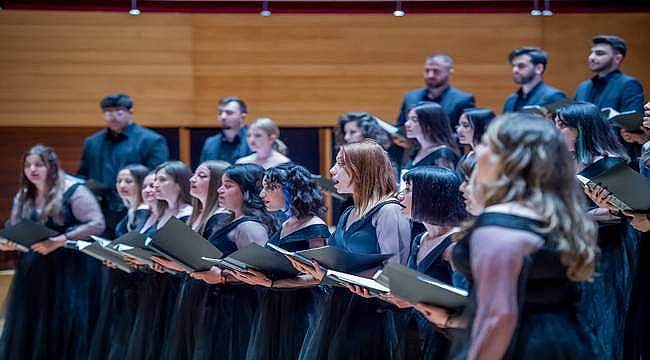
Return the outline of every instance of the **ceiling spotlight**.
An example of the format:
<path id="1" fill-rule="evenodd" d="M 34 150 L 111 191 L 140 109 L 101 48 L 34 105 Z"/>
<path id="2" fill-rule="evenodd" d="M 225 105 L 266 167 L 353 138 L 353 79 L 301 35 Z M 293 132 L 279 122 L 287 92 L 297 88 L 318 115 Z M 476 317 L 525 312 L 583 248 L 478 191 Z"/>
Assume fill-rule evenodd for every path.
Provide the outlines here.
<path id="1" fill-rule="evenodd" d="M 540 16 L 542 15 L 542 11 L 539 8 L 539 0 L 534 0 L 533 3 L 533 8 L 530 12 L 530 15 L 535 16 Z"/>
<path id="2" fill-rule="evenodd" d="M 393 16 L 397 17 L 401 17 L 405 16 L 405 12 L 402 9 L 402 7 L 401 0 L 396 0 L 395 9 L 393 12 Z"/>
<path id="3" fill-rule="evenodd" d="M 550 9 L 550 0 L 545 0 L 544 10 L 542 11 L 542 15 L 545 16 L 552 16 L 553 14 L 553 13 Z"/>
<path id="4" fill-rule="evenodd" d="M 128 13 L 133 16 L 136 16 L 141 14 L 141 12 L 137 7 L 137 0 L 131 0 L 131 7 Z"/>
<path id="5" fill-rule="evenodd" d="M 262 3 L 262 10 L 260 11 L 260 15 L 264 17 L 268 17 L 272 14 L 269 8 L 268 0 L 264 0 Z"/>

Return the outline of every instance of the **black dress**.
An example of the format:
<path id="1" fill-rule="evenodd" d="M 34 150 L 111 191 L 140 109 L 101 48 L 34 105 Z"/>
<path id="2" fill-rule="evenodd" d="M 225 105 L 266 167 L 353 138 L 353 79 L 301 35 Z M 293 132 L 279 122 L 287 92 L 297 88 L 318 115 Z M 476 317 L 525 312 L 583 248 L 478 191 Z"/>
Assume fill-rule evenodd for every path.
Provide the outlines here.
<path id="1" fill-rule="evenodd" d="M 322 305 L 317 311 L 317 320 L 309 329 L 300 355 L 300 359 L 393 359 L 398 351 L 398 339 L 393 311 L 395 307 L 375 298 L 366 299 L 352 294 L 347 288 L 333 287 Z M 345 229 L 345 225 L 353 208 L 348 208 L 342 215 L 333 234 L 328 241 L 328 245 L 339 247 L 354 253 L 376 254 L 380 252 L 376 229 L 372 222 L 372 218 L 382 207 L 396 201 L 386 201 L 377 205 L 365 215 Z"/>
<path id="2" fill-rule="evenodd" d="M 447 336 L 432 324 L 419 312 L 411 308 L 400 311 L 398 317 L 400 323 L 398 327 L 398 333 L 400 337 L 400 349 L 405 359 L 439 359 L 447 357 L 450 349 L 450 341 Z M 450 235 L 434 248 L 417 264 L 417 257 L 423 234 L 419 234 L 413 241 L 408 261 L 408 267 L 445 283 L 452 284 L 452 270 L 450 264 L 443 259 L 443 255 L 448 246 L 452 243 L 452 235 Z"/>
<path id="3" fill-rule="evenodd" d="M 93 318 L 90 314 L 91 301 L 90 284 L 94 279 L 99 262 L 79 252 L 65 248 L 60 248 L 44 256 L 32 251 L 22 254 L 19 259 L 7 299 L 6 316 L 0 342 L 0 358 L 4 360 L 43 359 L 88 359 L 88 345 L 92 332 Z M 58 224 L 50 218 L 44 223 L 48 227 L 61 233 L 68 232 L 82 223 L 73 215 L 71 197 L 82 184 L 76 183 L 68 188 L 63 195 L 63 224 Z M 35 212 L 30 219 L 38 220 Z M 90 200 L 95 201 L 89 191 Z"/>
<path id="4" fill-rule="evenodd" d="M 462 358 L 469 347 L 469 336 L 477 305 L 470 262 L 470 239 L 473 231 L 480 227 L 493 226 L 530 232 L 543 238 L 544 244 L 539 250 L 525 257 L 518 281 L 517 297 L 519 309 L 516 328 L 504 358 L 509 359 L 593 359 L 594 350 L 586 332 L 577 319 L 576 305 L 578 300 L 578 285 L 566 278 L 566 268 L 561 262 L 559 252 L 555 251 L 553 236 L 539 233 L 534 229 L 545 224 L 528 218 L 509 214 L 495 213 L 483 213 L 477 219 L 467 235 L 455 245 L 452 256 L 454 265 L 468 280 L 470 285 L 469 290 L 470 302 L 464 312 L 470 326 L 463 339 L 459 339 L 461 352 L 456 354 L 458 358 Z"/>
<path id="5" fill-rule="evenodd" d="M 124 359 L 127 352 L 127 347 L 130 334 L 135 319 L 137 308 L 137 290 L 139 285 L 137 275 L 127 273 L 121 270 L 103 267 L 101 297 L 99 315 L 91 343 L 88 357 L 92 359 Z M 151 212 L 147 209 L 139 209 L 135 211 L 132 231 L 137 231 L 144 225 Z M 115 230 L 116 238 L 130 232 L 127 225 L 129 218 L 125 217 L 118 224 Z"/>
<path id="6" fill-rule="evenodd" d="M 136 282 L 140 285 L 137 291 L 138 305 L 134 322 L 129 337 L 125 359 L 152 360 L 160 359 L 164 343 L 182 278 L 182 274 L 159 273 L 148 268 L 143 269 L 136 274 Z M 157 230 L 157 223 L 142 232 L 149 237 L 155 237 Z M 185 216 L 178 219 L 184 222 L 189 218 Z"/>
<path id="7" fill-rule="evenodd" d="M 459 160 L 459 155 L 455 152 L 449 148 L 445 146 L 437 149 L 432 152 L 417 162 L 414 162 L 415 155 L 411 156 L 404 166 L 402 168 L 402 174 L 407 170 L 409 170 L 419 166 L 436 166 L 445 167 L 454 170 Z"/>
<path id="8" fill-rule="evenodd" d="M 236 360 L 245 359 L 254 318 L 258 305 L 258 293 L 254 288 L 244 284 L 229 283 L 217 285 L 210 285 L 196 310 L 198 322 L 194 324 L 194 346 L 192 359 L 199 360 L 221 359 Z M 238 249 L 237 245 L 228 237 L 229 233 L 245 222 L 260 222 L 257 218 L 250 216 L 245 216 L 235 220 L 213 233 L 208 240 L 223 252 L 225 257 Z"/>
<path id="9" fill-rule="evenodd" d="M 284 289 L 260 289 L 260 305 L 253 323 L 253 329 L 248 347 L 247 358 L 251 360 L 297 359 L 300 353 L 307 330 L 315 321 L 315 308 L 317 303 L 322 300 L 324 294 L 319 286 L 299 289 L 292 288 Z M 330 235 L 328 228 L 325 224 L 312 224 L 280 238 L 280 230 L 270 238 L 269 242 L 290 251 L 298 251 L 308 249 L 310 239 L 327 239 Z"/>
<path id="10" fill-rule="evenodd" d="M 200 313 L 198 310 L 205 295 L 209 291 L 210 285 L 202 281 L 191 278 L 188 274 L 184 274 L 178 295 L 175 301 L 174 308 L 163 347 L 161 359 L 192 359 L 195 340 L 195 324 L 201 320 L 197 317 Z M 217 231 L 229 223 L 232 218 L 232 214 L 223 212 L 212 215 L 208 220 L 202 234 L 203 238 L 208 238 Z"/>

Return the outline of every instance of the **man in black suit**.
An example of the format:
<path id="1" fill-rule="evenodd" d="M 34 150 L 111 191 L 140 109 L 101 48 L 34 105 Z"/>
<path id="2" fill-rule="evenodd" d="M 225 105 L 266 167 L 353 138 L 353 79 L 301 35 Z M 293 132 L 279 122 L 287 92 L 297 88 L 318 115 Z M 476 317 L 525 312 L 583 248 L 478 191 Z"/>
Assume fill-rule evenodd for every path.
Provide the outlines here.
<path id="1" fill-rule="evenodd" d="M 562 100 L 566 98 L 565 94 L 560 90 L 544 83 L 542 78 L 547 65 L 547 56 L 546 52 L 538 48 L 530 47 L 521 47 L 513 50 L 509 55 L 508 59 L 512 66 L 512 78 L 515 83 L 522 86 L 516 92 L 509 95 L 504 104 L 503 113 L 521 111 L 524 106 L 538 105 L 542 106 Z"/>
<path id="2" fill-rule="evenodd" d="M 169 152 L 167 143 L 164 137 L 154 131 L 144 128 L 133 122 L 133 102 L 130 96 L 123 94 L 116 93 L 107 96 L 101 100 L 100 106 L 107 128 L 101 130 L 85 139 L 82 157 L 77 175 L 85 179 L 93 180 L 106 186 L 100 194 L 90 186 L 98 197 L 107 222 L 107 231 L 111 231 L 124 214 L 125 209 L 121 200 L 115 190 L 115 182 L 118 171 L 123 167 L 129 164 L 142 164 L 152 169 L 169 158 Z"/>
<path id="3" fill-rule="evenodd" d="M 221 125 L 221 133 L 210 137 L 205 140 L 200 157 L 200 163 L 209 160 L 222 160 L 232 164 L 239 158 L 251 154 L 247 141 L 247 130 L 244 125 L 244 121 L 247 114 L 247 107 L 244 101 L 235 97 L 225 97 L 219 100 L 217 118 Z"/>
<path id="4" fill-rule="evenodd" d="M 592 38 L 592 45 L 588 61 L 589 67 L 596 75 L 590 79 L 584 81 L 577 86 L 575 100 L 586 101 L 596 104 L 600 109 L 610 107 L 619 112 L 630 111 L 643 112 L 644 93 L 641 83 L 635 78 L 625 74 L 619 70 L 627 51 L 626 42 L 621 38 L 614 35 L 597 35 Z M 621 130 L 620 132 L 628 152 L 635 159 L 640 153 L 640 146 L 632 144 L 639 141 L 634 134 Z"/>
<path id="5" fill-rule="evenodd" d="M 587 101 L 595 104 L 600 108 L 610 107 L 620 112 L 632 110 L 642 112 L 644 96 L 641 83 L 636 79 L 623 73 L 619 69 L 624 59 L 627 50 L 625 42 L 622 38 L 614 35 L 597 35 L 592 38 L 593 45 L 588 58 L 588 64 L 590 68 L 596 75 L 590 79 L 584 81 L 577 86 L 575 100 L 582 101 Z"/>
<path id="6" fill-rule="evenodd" d="M 424 101 L 430 101 L 438 103 L 448 115 L 453 132 L 458 124 L 458 120 L 464 109 L 475 107 L 475 100 L 472 94 L 462 91 L 454 87 L 449 84 L 449 79 L 454 70 L 453 65 L 453 61 L 448 55 L 442 54 L 432 54 L 426 60 L 424 66 L 424 79 L 426 87 L 413 90 L 408 92 L 404 97 L 400 112 L 396 122 L 397 126 L 402 126 L 406 121 L 408 110 L 419 102 Z"/>

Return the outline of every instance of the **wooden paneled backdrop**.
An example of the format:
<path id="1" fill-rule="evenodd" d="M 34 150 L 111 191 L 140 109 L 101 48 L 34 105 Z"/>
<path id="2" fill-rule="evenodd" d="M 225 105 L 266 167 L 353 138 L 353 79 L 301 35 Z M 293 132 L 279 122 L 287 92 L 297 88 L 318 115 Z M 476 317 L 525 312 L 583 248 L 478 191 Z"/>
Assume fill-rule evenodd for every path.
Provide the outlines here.
<path id="1" fill-rule="evenodd" d="M 443 14 L 411 15 L 401 18 L 385 15 L 275 15 L 265 18 L 258 15 L 202 14 L 143 14 L 134 18 L 125 13 L 8 11 L 0 12 L 0 166 L 3 170 L 0 199 L 0 216 L 6 217 L 10 193 L 14 192 L 19 153 L 37 141 L 47 142 L 59 149 L 66 170 L 76 172 L 83 136 L 104 124 L 97 103 L 106 94 L 119 91 L 130 94 L 135 100 L 135 119 L 142 124 L 160 127 L 199 127 L 216 126 L 214 116 L 217 98 L 227 95 L 240 96 L 250 104 L 250 118 L 269 115 L 284 127 L 325 127 L 334 125 L 339 114 L 354 110 L 366 110 L 388 121 L 395 120 L 404 91 L 423 85 L 421 71 L 424 57 L 431 52 L 449 53 L 456 62 L 453 84 L 475 94 L 479 105 L 500 110 L 504 99 L 515 87 L 511 81 L 507 54 L 514 47 L 525 45 L 539 46 L 548 50 L 551 59 L 544 79 L 571 95 L 578 82 L 590 76 L 586 64 L 591 35 L 614 32 L 627 40 L 630 51 L 622 69 L 641 80 L 650 93 L 650 13 L 610 14 L 557 14 L 551 17 L 533 17 L 526 14 Z"/>

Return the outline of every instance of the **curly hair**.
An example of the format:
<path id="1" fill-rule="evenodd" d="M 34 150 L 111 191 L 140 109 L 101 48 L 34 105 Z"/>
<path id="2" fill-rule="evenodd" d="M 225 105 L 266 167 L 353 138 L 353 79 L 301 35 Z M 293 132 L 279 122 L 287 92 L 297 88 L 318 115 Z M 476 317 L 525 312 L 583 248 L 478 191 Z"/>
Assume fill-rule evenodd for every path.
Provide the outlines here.
<path id="1" fill-rule="evenodd" d="M 339 116 L 339 125 L 334 130 L 336 149 L 347 143 L 344 138 L 345 134 L 345 124 L 352 122 L 357 122 L 358 129 L 360 129 L 364 139 L 372 139 L 378 142 L 384 149 L 388 149 L 392 143 L 390 136 L 379 124 L 374 116 L 366 112 L 349 112 Z"/>
<path id="2" fill-rule="evenodd" d="M 304 219 L 313 216 L 321 217 L 325 212 L 326 208 L 322 194 L 316 182 L 313 178 L 311 173 L 304 167 L 296 165 L 290 168 L 289 170 L 278 167 L 268 169 L 265 174 L 265 182 L 264 186 L 274 189 L 281 188 L 285 196 L 285 201 L 291 211 L 291 215 L 299 219 Z"/>
<path id="3" fill-rule="evenodd" d="M 494 182 L 480 185 L 484 192 L 483 203 L 485 207 L 513 201 L 520 202 L 529 208 L 537 210 L 547 224 L 538 231 L 553 234 L 553 244 L 560 253 L 562 262 L 567 267 L 567 277 L 576 281 L 591 279 L 593 273 L 598 249 L 596 241 L 598 232 L 595 224 L 586 217 L 583 198 L 579 192 L 575 182 L 575 169 L 560 131 L 549 121 L 538 115 L 522 113 L 511 113 L 496 118 L 489 127 L 483 141 L 499 159 L 497 172 L 500 174 Z"/>

